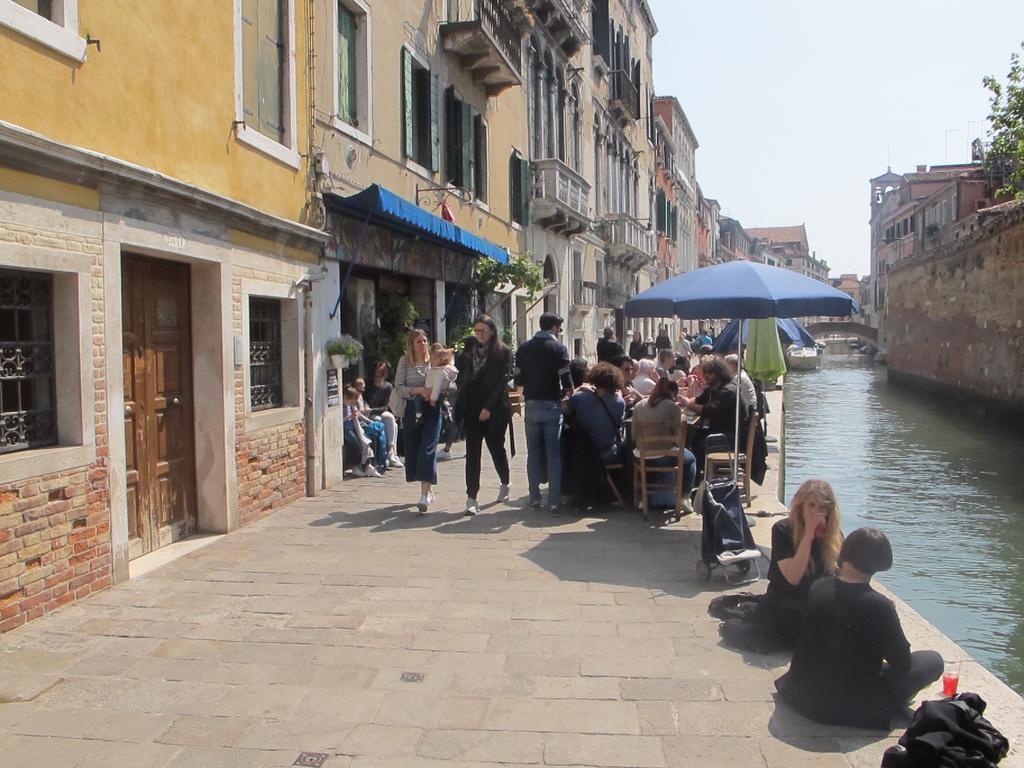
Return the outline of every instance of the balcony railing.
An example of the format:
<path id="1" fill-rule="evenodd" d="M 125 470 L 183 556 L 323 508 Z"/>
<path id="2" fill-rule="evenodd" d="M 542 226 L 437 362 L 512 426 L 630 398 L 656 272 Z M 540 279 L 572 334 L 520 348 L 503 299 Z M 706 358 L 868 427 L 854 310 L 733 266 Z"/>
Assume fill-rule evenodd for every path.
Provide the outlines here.
<path id="1" fill-rule="evenodd" d="M 587 309 L 591 308 L 597 305 L 597 293 L 598 287 L 596 283 L 580 280 L 573 280 L 573 304 L 580 307 Z"/>
<path id="2" fill-rule="evenodd" d="M 607 214 L 602 224 L 604 238 L 608 246 L 609 257 L 630 262 L 637 266 L 654 257 L 655 252 L 653 234 L 644 224 L 627 213 Z"/>
<path id="3" fill-rule="evenodd" d="M 610 86 L 611 90 L 610 105 L 611 109 L 623 119 L 630 118 L 635 121 L 640 119 L 641 114 L 640 107 L 640 97 L 636 86 L 632 81 L 629 73 L 623 70 L 614 70 L 610 75 Z"/>
<path id="4" fill-rule="evenodd" d="M 447 0 L 447 21 L 441 25 L 440 31 L 446 50 L 459 56 L 462 64 L 473 73 L 475 81 L 483 84 L 489 95 L 495 95 L 510 87 L 521 85 L 522 49 L 522 38 L 528 27 L 525 15 L 515 4 L 496 0 Z"/>
<path id="5" fill-rule="evenodd" d="M 583 177 L 560 160 L 552 158 L 543 160 L 533 161 L 534 185 L 533 220 L 540 225 L 561 233 L 574 234 L 586 230 L 590 225 L 589 208 L 590 183 Z"/>
<path id="6" fill-rule="evenodd" d="M 585 0 L 527 0 L 528 6 L 535 16 L 557 42 L 567 56 L 572 57 L 590 40 L 588 19 Z"/>

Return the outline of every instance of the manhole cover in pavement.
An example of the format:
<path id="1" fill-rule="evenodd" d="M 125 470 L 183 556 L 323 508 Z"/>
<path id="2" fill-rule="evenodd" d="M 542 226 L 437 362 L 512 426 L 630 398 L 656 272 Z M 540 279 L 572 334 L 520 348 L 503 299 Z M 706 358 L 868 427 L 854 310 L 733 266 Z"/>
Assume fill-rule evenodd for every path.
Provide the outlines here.
<path id="1" fill-rule="evenodd" d="M 295 766 L 308 766 L 314 768 L 321 768 L 329 755 L 322 753 L 318 753 L 302 752 L 293 764 Z"/>
<path id="2" fill-rule="evenodd" d="M 403 672 L 401 675 L 401 681 L 409 683 L 417 683 L 422 682 L 424 677 L 423 673 L 417 672 Z"/>

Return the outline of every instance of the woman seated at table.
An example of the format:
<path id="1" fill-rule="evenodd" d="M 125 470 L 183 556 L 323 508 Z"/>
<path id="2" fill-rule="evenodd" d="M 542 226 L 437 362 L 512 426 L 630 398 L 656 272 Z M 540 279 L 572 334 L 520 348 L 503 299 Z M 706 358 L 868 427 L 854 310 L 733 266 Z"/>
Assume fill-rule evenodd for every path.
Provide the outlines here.
<path id="1" fill-rule="evenodd" d="M 659 378 L 655 361 L 650 359 L 642 359 L 638 361 L 638 372 L 633 382 L 633 386 L 642 396 L 646 397 L 650 395 L 654 388 L 655 384 Z"/>
<path id="2" fill-rule="evenodd" d="M 625 402 L 619 392 L 623 385 L 622 375 L 618 368 L 608 363 L 598 363 L 588 371 L 585 384 L 568 399 L 568 412 L 573 415 L 575 426 L 582 430 L 598 452 L 604 464 L 618 463 L 622 449 L 621 430 L 625 413 Z"/>
<path id="3" fill-rule="evenodd" d="M 682 408 L 675 402 L 678 395 L 678 384 L 670 379 L 664 378 L 658 380 L 649 398 L 636 404 L 633 413 L 633 427 L 634 437 L 641 432 L 646 436 L 666 436 L 672 433 L 673 428 L 678 429 L 684 420 Z M 694 511 L 689 496 L 694 484 L 696 473 L 696 460 L 692 452 L 684 449 L 684 471 L 682 508 L 688 513 Z M 673 491 L 659 490 L 648 494 L 651 506 L 655 508 L 675 507 L 675 495 Z M 663 466 L 675 466 L 676 457 L 664 457 L 650 461 L 648 465 Z M 667 473 L 654 473 L 648 481 L 664 487 Z"/>
<path id="4" fill-rule="evenodd" d="M 735 441 L 736 407 L 737 388 L 735 382 L 723 360 L 716 357 L 704 357 L 701 363 L 702 374 L 707 384 L 707 388 L 700 396 L 693 398 L 680 395 L 678 402 L 682 407 L 701 416 L 701 427 L 694 439 L 691 447 L 697 462 L 697 470 L 699 474 L 703 473 L 705 455 L 705 443 L 708 435 L 718 433 L 723 434 L 727 440 L 731 450 Z"/>

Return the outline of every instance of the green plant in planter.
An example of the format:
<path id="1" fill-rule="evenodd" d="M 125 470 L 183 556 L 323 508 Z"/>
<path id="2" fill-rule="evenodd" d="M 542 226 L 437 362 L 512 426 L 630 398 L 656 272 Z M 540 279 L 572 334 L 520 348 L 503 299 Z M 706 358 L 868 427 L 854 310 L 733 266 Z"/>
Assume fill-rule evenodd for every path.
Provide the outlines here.
<path id="1" fill-rule="evenodd" d="M 326 345 L 326 353 L 330 356 L 341 356 L 355 361 L 363 351 L 363 344 L 350 335 L 344 334 L 342 336 L 330 339 Z"/>
<path id="2" fill-rule="evenodd" d="M 404 354 L 408 334 L 412 328 L 417 315 L 415 307 L 405 295 L 389 292 L 380 292 L 377 297 L 377 314 L 378 328 L 366 335 L 364 358 L 368 372 L 377 361 L 385 361 L 394 369 L 399 359 Z"/>

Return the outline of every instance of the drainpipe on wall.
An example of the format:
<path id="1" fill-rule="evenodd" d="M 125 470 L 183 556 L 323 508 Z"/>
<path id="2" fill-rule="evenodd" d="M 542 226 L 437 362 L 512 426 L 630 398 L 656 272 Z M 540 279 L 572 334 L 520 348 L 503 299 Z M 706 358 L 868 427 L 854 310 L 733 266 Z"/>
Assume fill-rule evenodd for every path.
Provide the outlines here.
<path id="1" fill-rule="evenodd" d="M 304 312 L 303 325 L 304 365 L 305 369 L 304 382 L 304 412 L 306 497 L 316 496 L 317 480 L 315 476 L 316 438 L 314 400 L 316 367 L 313 343 L 314 329 L 313 283 L 326 277 L 327 273 L 325 269 L 318 274 L 311 274 L 304 277 L 298 282 L 297 288 L 304 293 L 303 308 Z"/>

